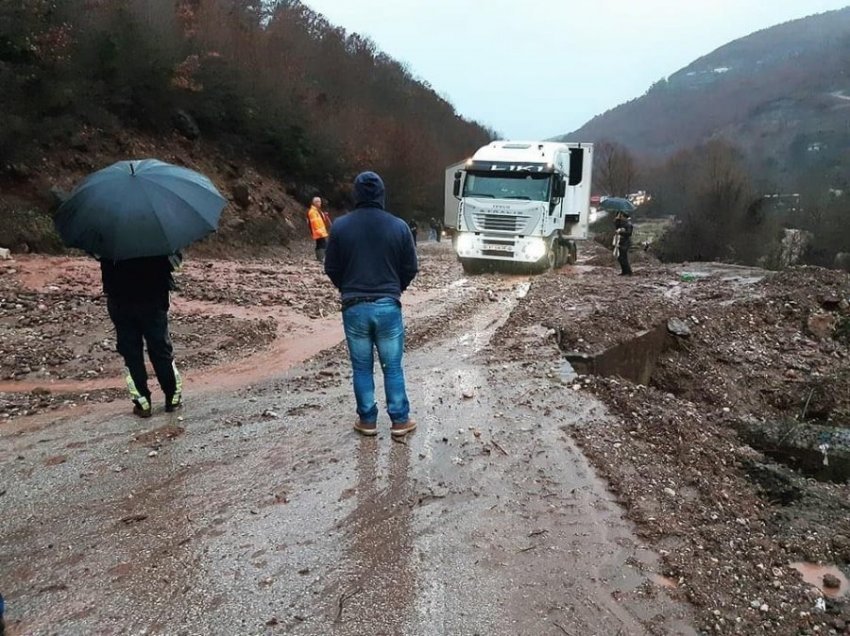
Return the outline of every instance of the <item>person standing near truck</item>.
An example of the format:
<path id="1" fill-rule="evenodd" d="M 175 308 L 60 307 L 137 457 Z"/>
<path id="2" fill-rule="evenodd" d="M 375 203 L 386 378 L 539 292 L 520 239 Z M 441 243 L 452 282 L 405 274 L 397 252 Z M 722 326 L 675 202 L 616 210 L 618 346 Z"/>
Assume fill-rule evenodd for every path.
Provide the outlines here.
<path id="1" fill-rule="evenodd" d="M 315 250 L 316 258 L 320 263 L 324 261 L 328 238 L 331 226 L 331 221 L 328 215 L 322 208 L 322 198 L 317 196 L 312 199 L 312 204 L 307 213 L 307 217 L 312 239 L 315 241 Z"/>
<path id="2" fill-rule="evenodd" d="M 621 267 L 621 276 L 632 276 L 632 271 L 629 260 L 628 252 L 630 248 L 633 231 L 633 225 L 630 219 L 630 214 L 626 211 L 621 210 L 617 212 L 615 219 L 615 226 L 617 259 Z"/>
<path id="3" fill-rule="evenodd" d="M 414 217 L 408 221 L 408 225 L 411 231 L 412 237 L 413 237 L 414 245 L 418 244 L 417 234 L 418 236 L 418 224 Z"/>

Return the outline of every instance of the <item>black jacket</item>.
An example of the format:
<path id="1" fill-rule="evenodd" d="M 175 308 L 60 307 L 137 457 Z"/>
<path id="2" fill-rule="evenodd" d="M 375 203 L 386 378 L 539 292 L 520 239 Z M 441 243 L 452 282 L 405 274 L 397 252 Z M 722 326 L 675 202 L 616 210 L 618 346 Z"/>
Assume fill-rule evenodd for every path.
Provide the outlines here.
<path id="1" fill-rule="evenodd" d="M 620 234 L 619 248 L 622 249 L 630 247 L 633 231 L 633 223 L 628 219 L 616 220 L 615 228 L 624 230 Z"/>
<path id="2" fill-rule="evenodd" d="M 168 256 L 156 256 L 117 261 L 105 260 L 100 261 L 103 289 L 110 300 L 124 304 L 153 304 L 168 307 L 170 290 L 174 288 L 172 258 Z"/>

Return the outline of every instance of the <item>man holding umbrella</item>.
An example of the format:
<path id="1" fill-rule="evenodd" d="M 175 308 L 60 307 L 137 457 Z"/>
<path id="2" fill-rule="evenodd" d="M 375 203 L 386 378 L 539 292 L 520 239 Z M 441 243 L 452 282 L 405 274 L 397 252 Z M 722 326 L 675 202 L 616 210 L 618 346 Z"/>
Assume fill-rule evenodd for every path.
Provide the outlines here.
<path id="1" fill-rule="evenodd" d="M 621 267 L 621 276 L 632 276 L 632 271 L 629 261 L 628 252 L 631 244 L 631 240 L 633 232 L 633 225 L 630 219 L 630 213 L 625 210 L 619 210 L 616 215 L 615 220 L 615 254 Z"/>
<path id="2" fill-rule="evenodd" d="M 173 268 L 182 260 L 178 253 L 175 257 L 157 256 L 115 261 L 106 259 L 100 260 L 104 293 L 107 297 L 107 310 L 116 330 L 117 350 L 125 362 L 125 380 L 134 404 L 134 414 L 144 418 L 152 416 L 151 392 L 148 387 L 148 376 L 144 360 L 143 341 L 147 344 L 147 350 L 159 384 L 165 396 L 165 411 L 171 412 L 182 406 L 182 380 L 173 359 L 173 350 L 168 327 L 169 294 L 174 285 L 172 277 Z"/>
<path id="3" fill-rule="evenodd" d="M 628 254 L 631 244 L 631 239 L 633 232 L 633 225 L 630 219 L 636 208 L 629 199 L 618 197 L 605 197 L 600 204 L 601 209 L 615 214 L 614 255 L 617 259 L 621 267 L 621 275 L 626 276 L 632 275 Z"/>
<path id="4" fill-rule="evenodd" d="M 157 378 L 166 400 L 166 411 L 170 412 L 182 406 L 182 382 L 173 360 L 173 352 L 168 330 L 169 293 L 173 286 L 172 272 L 181 262 L 180 250 L 216 229 L 225 201 L 208 178 L 191 170 L 150 159 L 142 161 L 124 161 L 92 174 L 80 184 L 57 212 L 55 222 L 60 235 L 67 245 L 85 250 L 100 261 L 103 286 L 109 315 L 116 329 L 117 349 L 126 363 L 125 378 L 138 417 L 151 417 L 152 405 L 143 352 L 145 343 Z"/>

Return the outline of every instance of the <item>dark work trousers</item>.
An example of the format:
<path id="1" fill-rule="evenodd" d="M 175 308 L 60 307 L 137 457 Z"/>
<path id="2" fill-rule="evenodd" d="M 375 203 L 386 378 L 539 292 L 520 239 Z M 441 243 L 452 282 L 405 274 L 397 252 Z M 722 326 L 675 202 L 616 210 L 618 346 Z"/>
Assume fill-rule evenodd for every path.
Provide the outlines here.
<path id="1" fill-rule="evenodd" d="M 628 244 L 625 246 L 621 246 L 619 249 L 618 261 L 621 267 L 621 275 L 632 275 L 632 270 L 630 266 L 628 254 L 629 248 Z"/>
<path id="2" fill-rule="evenodd" d="M 319 262 L 324 262 L 325 255 L 327 246 L 327 238 L 320 238 L 315 240 L 315 249 L 316 257 Z"/>
<path id="3" fill-rule="evenodd" d="M 147 346 L 147 350 L 159 384 L 168 401 L 177 392 L 177 380 L 173 363 L 173 349 L 168 330 L 168 304 L 160 301 L 142 302 L 120 302 L 110 298 L 107 303 L 108 313 L 116 329 L 117 339 L 117 350 L 124 360 L 129 373 L 139 393 L 149 399 L 148 376 L 144 359 L 143 341 Z"/>

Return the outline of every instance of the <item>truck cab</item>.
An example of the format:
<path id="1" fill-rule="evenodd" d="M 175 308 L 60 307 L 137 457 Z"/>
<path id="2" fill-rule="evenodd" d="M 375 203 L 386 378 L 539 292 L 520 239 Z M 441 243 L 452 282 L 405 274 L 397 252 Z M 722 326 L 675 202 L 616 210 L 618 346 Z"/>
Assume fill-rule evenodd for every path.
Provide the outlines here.
<path id="1" fill-rule="evenodd" d="M 455 228 L 454 246 L 465 271 L 472 273 L 486 269 L 510 269 L 499 265 L 521 264 L 539 272 L 576 261 L 576 241 L 588 237 L 593 144 L 581 143 L 528 142 L 497 141 L 481 148 L 463 166 L 450 166 L 446 175 L 447 195 L 451 183 L 452 203 L 447 196 L 446 225 Z"/>

